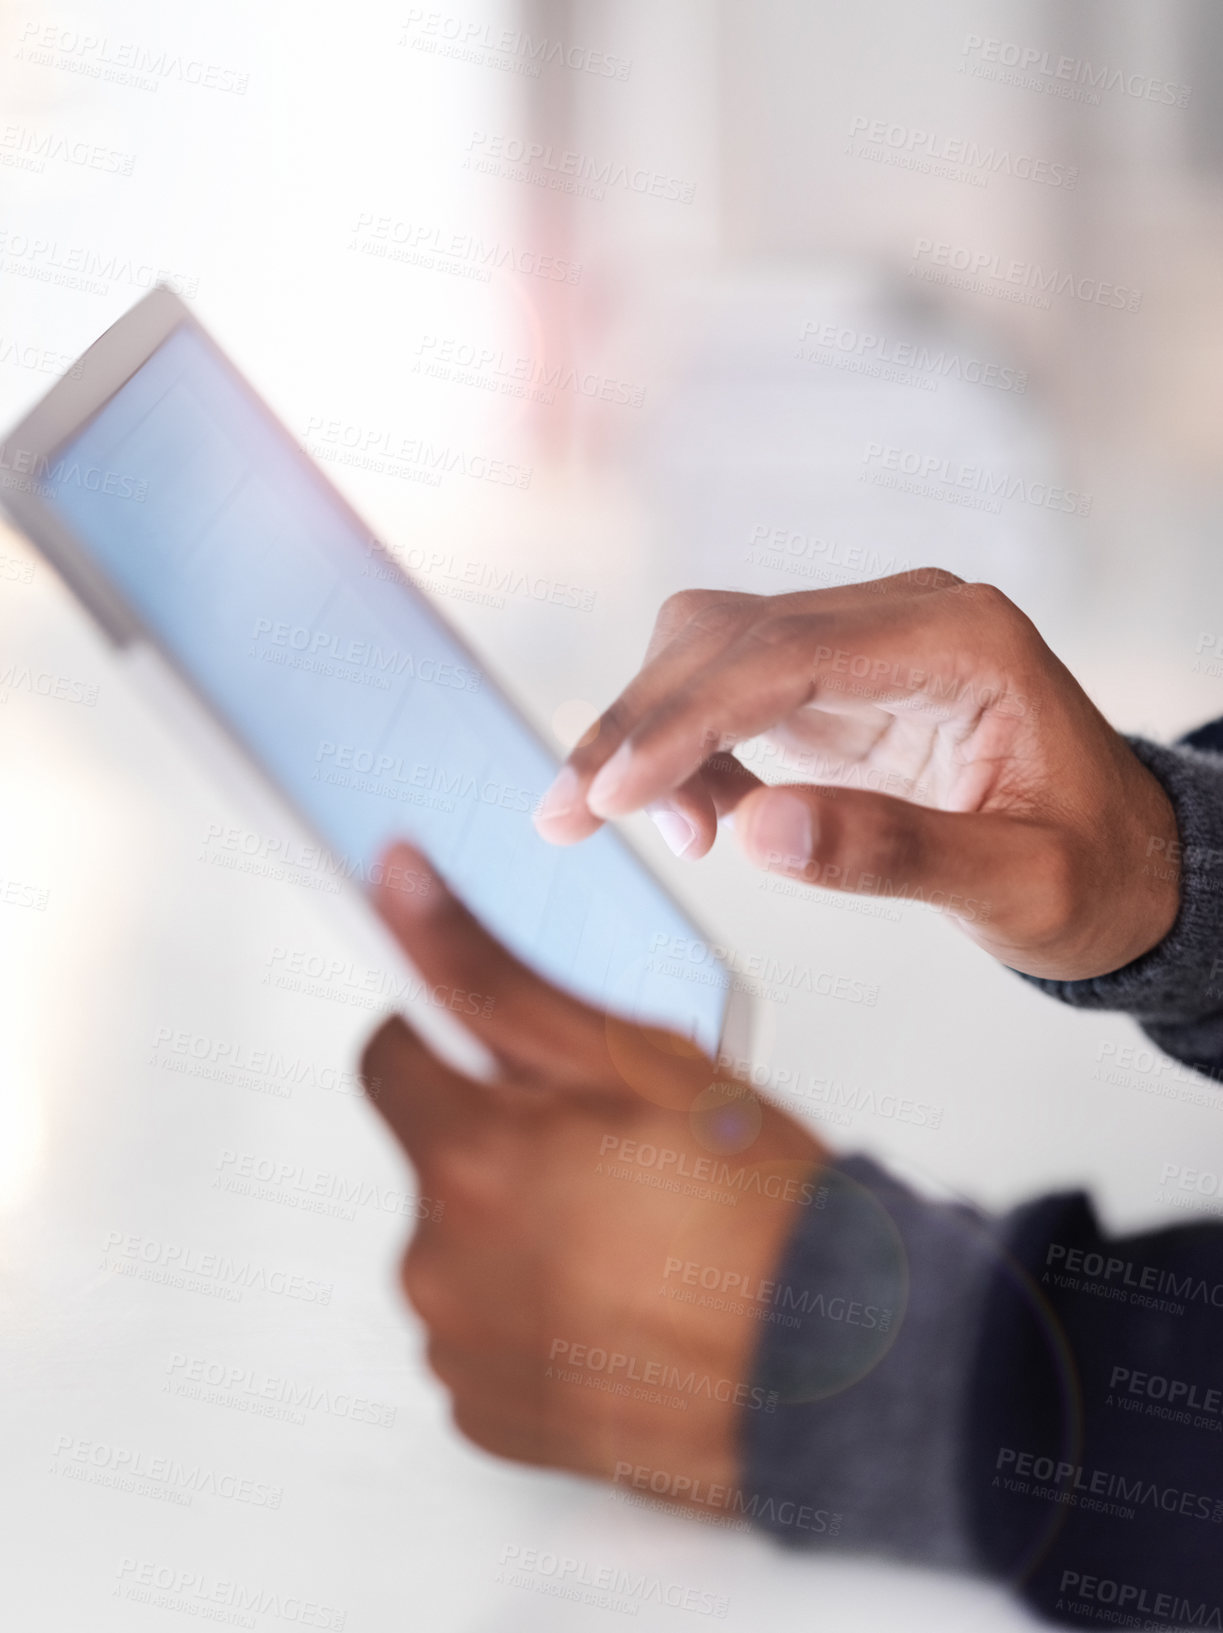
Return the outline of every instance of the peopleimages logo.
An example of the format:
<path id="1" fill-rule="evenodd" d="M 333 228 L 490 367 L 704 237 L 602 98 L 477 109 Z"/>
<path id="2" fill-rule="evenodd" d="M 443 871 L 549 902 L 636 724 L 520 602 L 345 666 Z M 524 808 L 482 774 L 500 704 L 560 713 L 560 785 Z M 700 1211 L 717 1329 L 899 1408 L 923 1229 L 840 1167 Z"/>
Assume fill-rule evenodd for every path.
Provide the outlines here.
<path id="1" fill-rule="evenodd" d="M 15 57 L 42 65 L 71 70 L 89 77 L 155 91 L 163 81 L 172 81 L 244 96 L 248 87 L 248 74 L 219 64 L 183 57 L 133 41 L 113 40 L 107 34 L 82 31 L 75 26 L 32 20 L 24 24 Z"/>
<path id="2" fill-rule="evenodd" d="M 304 434 L 306 450 L 315 458 L 439 486 L 445 476 L 456 473 L 473 480 L 523 489 L 531 487 L 532 468 L 445 444 L 436 444 L 425 438 L 400 437 L 387 430 L 320 416 L 310 416 Z"/>
<path id="3" fill-rule="evenodd" d="M 746 1271 L 668 1257 L 664 1269 L 664 1291 L 699 1306 L 722 1308 L 727 1299 L 740 1310 L 745 1302 L 776 1308 L 780 1311 L 814 1314 L 831 1321 L 889 1331 L 894 1313 L 887 1307 L 807 1288 L 798 1289 L 787 1283 L 757 1277 Z M 691 1296 L 683 1294 L 684 1287 L 695 1290 Z M 665 1286 L 676 1277 L 680 1285 Z"/>
<path id="4" fill-rule="evenodd" d="M 1208 1428 L 1217 1433 L 1223 1431 L 1223 1388 L 1115 1364 L 1109 1374 L 1107 1402 L 1170 1422 L 1197 1428 Z"/>
<path id="5" fill-rule="evenodd" d="M 367 1425 L 392 1427 L 398 1410 L 391 1405 L 305 1381 L 203 1357 L 195 1357 L 176 1351 L 167 1363 L 164 1391 L 214 1405 L 302 1425 L 308 1411 Z"/>
<path id="6" fill-rule="evenodd" d="M 686 1408 L 690 1398 L 704 1398 L 772 1413 L 777 1408 L 778 1392 L 745 1382 L 698 1373 L 694 1367 L 685 1373 L 681 1367 L 559 1338 L 552 1340 L 545 1376 L 559 1381 L 607 1388 L 610 1392 Z M 663 1391 L 673 1391 L 673 1400 L 667 1401 Z"/>
<path id="7" fill-rule="evenodd" d="M 1009 1447 L 1000 1447 L 996 1456 L 994 1484 L 1040 1498 L 1052 1493 L 1059 1498 L 1073 1495 L 1105 1499 L 1110 1504 L 1143 1506 L 1215 1524 L 1223 1524 L 1223 1500 L 1174 1487 L 1164 1487 L 1152 1480 L 1089 1467 Z M 1125 1517 L 1133 1517 L 1132 1509 Z"/>
<path id="8" fill-rule="evenodd" d="M 0 363 L 18 368 L 27 369 L 56 376 L 66 374 L 71 378 L 79 378 L 83 371 L 82 364 L 66 354 L 29 344 L 24 344 L 0 334 Z"/>
<path id="9" fill-rule="evenodd" d="M 4 257 L 3 270 L 8 273 L 87 292 L 108 294 L 112 284 L 120 283 L 147 290 L 163 282 L 185 299 L 193 299 L 198 291 L 198 279 L 181 275 L 173 270 L 102 253 L 86 245 L 62 245 L 55 239 L 36 237 L 8 228 L 0 228 L 0 256 Z"/>
<path id="10" fill-rule="evenodd" d="M 177 1611 L 205 1620 L 252 1627 L 254 1615 L 267 1615 L 290 1624 L 331 1633 L 343 1633 L 348 1612 L 302 1596 L 246 1582 L 212 1576 L 206 1571 L 180 1569 L 156 1562 L 123 1555 L 117 1568 L 116 1594 L 131 1601 Z"/>
<path id="11" fill-rule="evenodd" d="M 858 116 L 853 119 L 849 133 L 849 153 L 857 153 L 856 140 L 867 150 L 859 155 L 872 158 L 871 148 L 887 161 L 907 161 L 905 167 L 972 181 L 978 185 L 987 185 L 990 177 L 998 174 L 1057 187 L 1075 188 L 1079 169 L 968 138 L 953 137 L 896 122 Z"/>
<path id="12" fill-rule="evenodd" d="M 724 1620 L 728 1611 L 728 1597 L 671 1580 L 612 1565 L 599 1565 L 579 1557 L 560 1555 L 550 1550 L 508 1544 L 501 1550 L 497 1582 L 503 1585 L 534 1589 L 565 1600 L 636 1615 L 644 1602 Z"/>
<path id="13" fill-rule="evenodd" d="M 584 269 L 582 263 L 493 240 L 485 240 L 470 231 L 364 211 L 358 214 L 348 248 L 379 258 L 422 266 L 428 270 L 451 271 L 488 283 L 494 273 L 510 271 L 552 282 L 580 284 Z"/>
<path id="14" fill-rule="evenodd" d="M 112 1230 L 108 1232 L 103 1248 L 101 1269 L 237 1302 L 246 1290 L 254 1290 L 324 1305 L 331 1304 L 333 1284 L 247 1260 L 234 1259 L 221 1252 L 201 1251 L 191 1246 Z"/>
<path id="15" fill-rule="evenodd" d="M 1114 92 L 1168 106 L 1187 107 L 1191 93 L 1190 86 L 1079 57 L 1053 54 L 1046 48 L 971 33 L 966 35 L 961 51 L 960 71 L 980 77 L 1015 83 L 1052 94 L 1071 95 L 1077 88 L 1083 95 L 1073 98 L 1099 104 L 1101 91 Z"/>
<path id="16" fill-rule="evenodd" d="M 702 1478 L 624 1461 L 617 1461 L 612 1482 L 666 1500 L 700 1505 L 720 1513 L 748 1516 L 760 1523 L 836 1537 L 841 1529 L 842 1515 L 832 1511 L 756 1493 L 748 1494 L 738 1487 L 709 1482 Z"/>
<path id="17" fill-rule="evenodd" d="M 1050 295 L 1054 294 L 1129 312 L 1140 311 L 1143 298 L 1141 291 L 1061 268 L 1004 256 L 996 252 L 919 236 L 915 241 L 910 276 L 1013 299 L 1047 309 Z"/>
<path id="18" fill-rule="evenodd" d="M 504 134 L 472 131 L 463 162 L 465 168 L 502 175 L 536 185 L 604 200 L 609 188 L 679 203 L 692 203 L 696 184 L 643 166 L 631 167 L 623 162 Z"/>
<path id="19" fill-rule="evenodd" d="M 529 789 L 494 778 L 479 778 L 466 768 L 413 761 L 403 756 L 322 740 L 316 751 L 315 780 L 357 788 L 368 792 L 392 794 L 410 803 L 431 804 L 451 812 L 457 802 L 486 805 L 522 813 L 534 812 L 542 802 L 543 789 Z"/>
<path id="20" fill-rule="evenodd" d="M 772 1097 L 814 1101 L 820 1106 L 820 1119 L 850 1126 L 857 1112 L 938 1130 L 946 1109 L 939 1105 L 852 1084 L 789 1067 L 775 1068 L 723 1052 L 718 1055 L 718 1068 Z"/>
<path id="21" fill-rule="evenodd" d="M 729 1193 L 753 1194 L 822 1209 L 827 1205 L 828 1188 L 790 1173 L 770 1172 L 762 1165 L 740 1165 L 733 1169 L 724 1159 L 711 1157 L 690 1158 L 688 1153 L 677 1148 L 657 1145 L 610 1133 L 602 1135 L 599 1150 L 600 1164 L 596 1171 L 604 1171 L 603 1159 L 609 1159 L 606 1170 L 612 1173 L 611 1160 L 661 1174 L 721 1186 Z"/>
<path id="22" fill-rule="evenodd" d="M 1073 1569 L 1065 1569 L 1059 1583 L 1060 1593 L 1073 1603 L 1081 1602 L 1110 1607 L 1131 1617 L 1140 1612 L 1158 1621 L 1122 1621 L 1118 1615 L 1099 1616 L 1095 1619 L 1121 1625 L 1153 1627 L 1160 1626 L 1223 1629 L 1223 1611 L 1218 1604 L 1211 1605 L 1204 1601 L 1190 1601 L 1178 1593 L 1164 1590 L 1152 1590 L 1147 1587 Z M 1067 1608 L 1059 1597 L 1055 1609 Z"/>
<path id="23" fill-rule="evenodd" d="M 1043 1284 L 1112 1302 L 1125 1303 L 1179 1317 L 1184 1315 L 1189 1304 L 1199 1304 L 1223 1310 L 1223 1282 L 1210 1283 L 1189 1273 L 1179 1278 L 1173 1271 L 1154 1265 L 1145 1265 L 1057 1243 L 1049 1243 L 1046 1254 L 1046 1267 L 1040 1276 Z"/>
<path id="24" fill-rule="evenodd" d="M 417 358 L 412 370 L 444 381 L 475 386 L 503 394 L 550 404 L 556 400 L 557 392 L 569 391 L 575 395 L 624 406 L 640 407 L 645 399 L 645 386 L 559 362 L 549 363 L 526 354 L 509 354 L 501 347 L 434 335 L 425 335 L 417 346 Z"/>
<path id="25" fill-rule="evenodd" d="M 90 1483 L 104 1484 L 139 1495 L 155 1495 L 187 1507 L 195 1495 L 211 1496 L 263 1508 L 280 1509 L 284 1488 L 230 1472 L 132 1448 L 61 1433 L 55 1444 L 53 1472 Z"/>
<path id="26" fill-rule="evenodd" d="M 11 663 L 0 672 L 0 706 L 6 704 L 10 693 L 23 693 L 61 701 L 78 703 L 86 707 L 96 707 L 100 690 L 98 684 L 73 677 L 59 675 L 46 671 L 33 671 L 27 666 Z"/>
<path id="27" fill-rule="evenodd" d="M 356 679 L 386 689 L 392 680 L 409 679 L 459 690 L 477 691 L 483 678 L 476 668 L 403 649 L 345 637 L 333 632 L 260 617 L 253 626 L 251 655 L 289 667 L 305 668 L 329 678 Z"/>
<path id="28" fill-rule="evenodd" d="M 47 456 L 28 449 L 13 448 L 0 450 L 0 473 L 4 474 L 4 486 L 15 486 L 25 491 L 38 491 L 49 497 L 52 489 L 69 487 L 82 488 L 111 497 L 143 502 L 147 494 L 147 479 L 59 458 L 53 462 Z M 24 479 L 14 482 L 9 477 Z"/>
<path id="29" fill-rule="evenodd" d="M 1004 499 L 1084 517 L 1091 513 L 1093 495 L 1013 473 L 998 471 L 936 454 L 873 442 L 868 445 L 863 460 L 863 480 L 878 481 L 883 478 L 881 485 L 907 485 L 886 480 L 890 474 L 900 478 L 912 478 L 911 490 L 927 492 L 931 497 L 961 500 L 966 496 L 982 501 L 980 507 L 997 511 Z"/>
<path id="30" fill-rule="evenodd" d="M 358 1206 L 419 1220 L 440 1220 L 445 1204 L 410 1191 L 257 1153 L 239 1152 L 227 1148 L 219 1154 L 213 1187 L 285 1204 L 308 1211 L 327 1212 L 329 1203 L 337 1205 L 342 1217 L 352 1219 Z"/>
<path id="31" fill-rule="evenodd" d="M 357 961 L 275 945 L 266 961 L 265 985 L 367 1009 L 408 1001 L 419 1002 L 458 1014 L 490 1016 L 493 1012 L 495 999 L 448 983 L 427 984 L 424 978 L 364 965 Z"/>
<path id="32" fill-rule="evenodd" d="M 504 563 L 459 556 L 450 551 L 414 546 L 395 554 L 373 539 L 366 546 L 371 560 L 362 570 L 362 576 L 393 582 L 401 581 L 405 570 L 429 592 L 503 609 L 510 598 L 578 610 L 594 610 L 599 590 L 538 574 Z"/>
<path id="33" fill-rule="evenodd" d="M 536 36 L 525 31 L 415 7 L 410 9 L 399 44 L 434 50 L 444 46 L 454 48 L 450 53 L 468 60 L 497 66 L 511 59 L 519 59 L 519 66 L 532 77 L 538 77 L 542 66 L 557 66 L 623 81 L 629 77 L 633 61 L 602 50 L 583 46 L 545 35 Z"/>
<path id="34" fill-rule="evenodd" d="M 805 320 L 800 333 L 797 360 L 824 363 L 896 382 L 913 384 L 935 392 L 941 379 L 1023 394 L 1027 391 L 1028 373 L 996 362 L 970 356 L 966 358 L 940 344 L 936 346 L 868 330 L 859 330 L 840 322 Z"/>
<path id="35" fill-rule="evenodd" d="M 742 955 L 736 949 L 708 943 L 700 939 L 656 932 L 651 938 L 647 971 L 724 987 L 729 979 L 739 989 L 783 1003 L 790 992 L 797 991 L 873 1007 L 878 1001 L 879 986 L 858 979 L 761 954 Z"/>
<path id="36" fill-rule="evenodd" d="M 0 164 L 43 173 L 49 160 L 70 164 L 118 175 L 131 176 L 135 164 L 135 155 L 82 141 L 71 141 L 61 135 L 16 124 L 10 124 L 0 129 Z"/>

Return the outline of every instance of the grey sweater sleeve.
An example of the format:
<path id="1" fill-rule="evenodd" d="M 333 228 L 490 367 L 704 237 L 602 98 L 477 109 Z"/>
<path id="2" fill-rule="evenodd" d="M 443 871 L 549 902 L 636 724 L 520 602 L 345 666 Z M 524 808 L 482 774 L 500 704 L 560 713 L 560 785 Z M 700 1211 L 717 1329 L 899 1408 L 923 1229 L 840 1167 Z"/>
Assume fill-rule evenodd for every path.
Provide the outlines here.
<path id="1" fill-rule="evenodd" d="M 1076 1007 L 1130 1012 L 1160 1049 L 1209 1076 L 1223 1079 L 1223 754 L 1184 744 L 1169 747 L 1130 737 L 1130 746 L 1166 788 L 1176 815 L 1180 840 L 1171 854 L 1155 847 L 1143 866 L 1180 872 L 1181 906 L 1171 932 L 1154 949 L 1115 972 L 1081 981 L 1056 981 L 1025 977 L 1050 995 Z"/>
<path id="2" fill-rule="evenodd" d="M 992 1221 L 959 1204 L 923 1198 L 860 1156 L 825 1170 L 783 1260 L 757 1362 L 757 1378 L 777 1394 L 774 1405 L 742 1418 L 745 1510 L 786 1543 L 880 1553 L 973 1572 L 1010 1585 L 1040 1614 L 1060 1623 L 1188 1628 L 1223 1626 L 1223 1502 L 1217 1438 L 1222 1422 L 1215 1379 L 1223 1334 L 1223 1225 L 1211 1220 L 1117 1238 L 1102 1229 L 1084 1193 L 1053 1193 Z"/>
<path id="3" fill-rule="evenodd" d="M 789 1543 L 815 1542 L 792 1517 L 815 1510 L 823 1516 L 818 1544 L 850 1552 L 874 1552 L 957 1569 L 975 1564 L 958 1463 L 962 1445 L 962 1415 L 988 1287 L 1002 1252 L 988 1222 L 970 1207 L 922 1198 L 864 1156 L 851 1156 L 822 1171 L 814 1205 L 795 1232 L 778 1271 L 771 1318 L 759 1349 L 757 1382 L 778 1397 L 775 1412 L 744 1414 L 743 1476 L 758 1522 Z"/>

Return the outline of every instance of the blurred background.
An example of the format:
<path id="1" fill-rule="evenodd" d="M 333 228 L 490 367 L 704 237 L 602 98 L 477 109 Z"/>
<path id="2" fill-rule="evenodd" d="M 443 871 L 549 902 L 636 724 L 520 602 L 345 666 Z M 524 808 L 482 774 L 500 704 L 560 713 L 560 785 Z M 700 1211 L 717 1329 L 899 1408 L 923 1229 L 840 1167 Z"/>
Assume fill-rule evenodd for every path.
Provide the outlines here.
<path id="1" fill-rule="evenodd" d="M 1021 604 L 1118 728 L 1165 739 L 1223 711 L 1223 214 L 1223 13 L 1209 0 L 946 0 L 932 12 L 890 0 L 617 0 L 448 0 L 424 6 L 52 1 L 6 7 L 0 26 L 0 418 L 7 426 L 155 281 L 175 286 L 396 554 L 497 669 L 559 748 L 570 745 L 638 663 L 661 597 L 694 584 L 782 594 L 933 564 L 996 583 Z M 7 1609 L 27 1628 L 177 1628 L 189 1614 L 250 1626 L 496 1630 L 602 1626 L 612 1610 L 556 1599 L 548 1568 L 507 1576 L 516 1548 L 687 1589 L 733 1627 L 1021 1627 L 1026 1616 L 994 1587 L 842 1558 L 781 1556 L 765 1541 L 634 1509 L 597 1488 L 496 1463 L 457 1439 L 392 1283 L 414 1203 L 407 1176 L 355 1094 L 354 1059 L 380 1011 L 378 968 L 358 912 L 316 871 L 284 865 L 275 822 L 200 762 L 26 542 L 0 533 L 0 1277 Z M 749 873 L 725 840 L 699 868 L 673 862 L 648 824 L 630 827 L 651 860 L 728 946 L 865 983 L 877 1001 L 858 1005 L 778 982 L 761 1001 L 752 1066 L 835 1143 L 889 1160 L 918 1185 L 998 1209 L 1055 1186 L 1086 1185 L 1116 1228 L 1216 1207 L 1218 1185 L 1181 1186 L 1221 1148 L 1218 1091 L 1156 1057 L 1129 1022 L 1060 1011 L 920 909 L 783 892 Z M 698 1615 L 637 1590 L 619 1608 L 647 1626 L 676 1627 Z M 234 1167 L 272 1161 L 292 1176 L 258 1197 L 225 1187 Z M 254 1267 L 239 1299 L 218 1296 L 208 1256 L 237 1255 Z M 300 1198 L 319 1175 L 326 1195 L 359 1187 L 366 1201 L 307 1212 Z M 167 1501 L 167 1466 L 212 1471 Z M 498 461 L 527 473 L 514 487 L 487 478 Z M 276 985 L 286 965 L 329 979 Z"/>

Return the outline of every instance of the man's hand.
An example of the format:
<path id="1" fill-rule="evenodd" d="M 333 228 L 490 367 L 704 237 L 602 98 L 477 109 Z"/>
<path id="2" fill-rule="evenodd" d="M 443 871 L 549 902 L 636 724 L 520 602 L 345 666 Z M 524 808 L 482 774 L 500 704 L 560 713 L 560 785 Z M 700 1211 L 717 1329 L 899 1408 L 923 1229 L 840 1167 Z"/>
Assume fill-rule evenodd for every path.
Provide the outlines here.
<path id="1" fill-rule="evenodd" d="M 812 1136 L 742 1084 L 728 1082 L 707 1058 L 678 1036 L 614 1020 L 550 986 L 506 953 L 445 888 L 418 854 L 404 845 L 387 857 L 378 908 L 427 982 L 478 994 L 484 1001 L 468 1023 L 501 1065 L 498 1081 L 478 1084 L 442 1064 L 400 1018 L 387 1022 L 367 1046 L 361 1070 L 371 1097 L 417 1170 L 422 1192 L 439 1204 L 418 1227 L 402 1266 L 403 1287 L 429 1331 L 428 1360 L 452 1395 L 455 1423 L 476 1444 L 506 1457 L 611 1478 L 626 1464 L 666 1470 L 676 1499 L 736 1480 L 738 1425 L 744 1411 L 763 1408 L 751 1366 L 770 1306 L 769 1281 L 790 1232 L 819 1198 L 818 1174 L 828 1155 Z"/>
<path id="2" fill-rule="evenodd" d="M 536 817 L 541 834 L 558 843 L 575 843 L 605 820 L 648 808 L 674 851 L 695 859 L 712 846 L 719 817 L 733 812 L 736 837 L 754 863 L 826 888 L 920 899 L 946 910 L 984 948 L 1017 970 L 1072 980 L 1111 972 L 1153 947 L 1172 927 L 1179 904 L 1175 814 L 1162 787 L 1107 722 L 1026 618 L 1000 591 L 933 568 L 849 587 L 768 597 L 694 589 L 664 603 L 642 669 L 571 754 Z M 770 788 L 726 751 L 761 735 L 793 754 L 811 782 Z"/>

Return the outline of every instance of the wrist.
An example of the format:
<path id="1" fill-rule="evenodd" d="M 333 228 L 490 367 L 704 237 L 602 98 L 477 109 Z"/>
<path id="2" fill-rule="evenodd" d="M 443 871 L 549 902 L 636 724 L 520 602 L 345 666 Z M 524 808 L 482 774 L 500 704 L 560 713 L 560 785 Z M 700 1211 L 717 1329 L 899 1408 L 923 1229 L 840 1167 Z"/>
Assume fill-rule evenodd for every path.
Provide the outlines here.
<path id="1" fill-rule="evenodd" d="M 1132 755 L 1137 776 L 1137 804 L 1139 815 L 1131 851 L 1133 859 L 1132 889 L 1130 893 L 1132 924 L 1123 955 L 1108 966 L 1110 970 L 1131 962 L 1157 947 L 1169 934 L 1180 910 L 1182 891 L 1182 846 L 1175 809 L 1164 786 L 1149 768 Z M 1097 975 L 1110 972 L 1102 969 L 1090 972 Z"/>
<path id="2" fill-rule="evenodd" d="M 1070 982 L 1095 979 L 1122 969 L 1158 946 L 1171 932 L 1180 908 L 1182 847 L 1175 808 L 1162 783 L 1123 739 L 1117 737 L 1118 761 L 1096 795 L 1091 812 L 1046 831 L 1047 873 L 1056 876 L 1049 897 L 1061 903 L 1038 934 L 1027 933 L 1021 942 L 993 941 L 989 948 L 1011 968 L 1037 979 Z"/>

